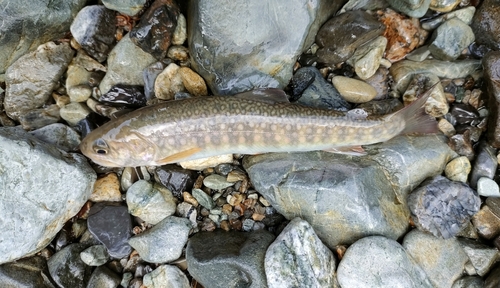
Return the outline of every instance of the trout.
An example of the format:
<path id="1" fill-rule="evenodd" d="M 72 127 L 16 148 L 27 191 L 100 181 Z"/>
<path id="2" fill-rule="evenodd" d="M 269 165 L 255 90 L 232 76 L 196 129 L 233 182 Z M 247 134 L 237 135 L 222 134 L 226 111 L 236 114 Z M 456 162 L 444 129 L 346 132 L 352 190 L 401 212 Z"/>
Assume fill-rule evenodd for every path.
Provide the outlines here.
<path id="1" fill-rule="evenodd" d="M 415 133 L 424 134 L 437 132 L 437 123 L 435 119 L 424 112 L 424 105 L 430 94 L 431 88 L 423 96 L 404 108 L 394 113 L 383 116 L 371 117 L 316 108 L 290 103 L 283 91 L 276 89 L 257 90 L 237 96 L 210 96 L 171 101 L 141 108 L 108 122 L 87 135 L 80 145 L 81 152 L 95 163 L 109 167 L 155 166 L 231 153 L 246 154 L 254 154 L 272 152 L 290 152 L 324 150 L 334 152 L 363 154 L 362 146 L 386 141 L 398 135 Z"/>

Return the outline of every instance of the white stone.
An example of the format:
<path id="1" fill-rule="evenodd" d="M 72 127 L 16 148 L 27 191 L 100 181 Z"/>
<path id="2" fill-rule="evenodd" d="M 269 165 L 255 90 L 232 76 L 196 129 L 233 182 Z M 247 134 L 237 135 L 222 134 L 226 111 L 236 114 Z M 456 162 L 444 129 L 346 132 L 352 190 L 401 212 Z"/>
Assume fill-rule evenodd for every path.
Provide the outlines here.
<path id="1" fill-rule="evenodd" d="M 480 177 L 477 183 L 477 191 L 480 196 L 489 197 L 500 197 L 499 185 L 493 180 L 489 178 L 485 177 Z"/>

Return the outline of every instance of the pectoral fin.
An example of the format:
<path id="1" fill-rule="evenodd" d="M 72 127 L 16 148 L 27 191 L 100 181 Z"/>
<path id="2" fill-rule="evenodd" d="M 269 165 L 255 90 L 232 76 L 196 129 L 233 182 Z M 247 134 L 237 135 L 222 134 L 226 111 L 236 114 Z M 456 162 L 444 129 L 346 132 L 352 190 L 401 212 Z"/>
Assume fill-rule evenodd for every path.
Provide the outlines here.
<path id="1" fill-rule="evenodd" d="M 198 147 L 194 147 L 168 156 L 164 158 L 157 161 L 155 162 L 159 165 L 163 165 L 183 161 L 187 158 L 201 151 L 202 149 Z"/>
<path id="2" fill-rule="evenodd" d="M 365 150 L 360 146 L 349 146 L 345 147 L 337 147 L 326 150 L 322 150 L 324 151 L 332 153 L 343 154 L 355 156 L 362 156 L 367 154 Z"/>

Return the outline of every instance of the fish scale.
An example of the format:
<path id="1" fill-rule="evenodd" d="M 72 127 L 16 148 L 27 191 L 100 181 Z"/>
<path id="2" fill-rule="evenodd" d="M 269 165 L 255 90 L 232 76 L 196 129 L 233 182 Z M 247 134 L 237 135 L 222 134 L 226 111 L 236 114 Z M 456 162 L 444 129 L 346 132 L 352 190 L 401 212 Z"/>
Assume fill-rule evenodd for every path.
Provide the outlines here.
<path id="1" fill-rule="evenodd" d="M 303 106 L 282 101 L 276 101 L 265 98 L 262 91 L 253 99 L 225 96 L 200 97 L 166 102 L 142 108 L 109 122 L 90 133 L 82 142 L 80 147 L 83 154 L 100 165 L 114 167 L 147 166 L 160 165 L 230 153 L 249 154 L 272 152 L 312 151 L 316 150 L 349 150 L 348 147 L 371 144 L 386 141 L 404 132 L 435 132 L 435 119 L 423 114 L 423 107 L 428 94 L 402 110 L 386 116 L 361 119 L 351 117 L 339 112 Z M 418 128 L 413 117 L 420 121 L 423 126 Z"/>

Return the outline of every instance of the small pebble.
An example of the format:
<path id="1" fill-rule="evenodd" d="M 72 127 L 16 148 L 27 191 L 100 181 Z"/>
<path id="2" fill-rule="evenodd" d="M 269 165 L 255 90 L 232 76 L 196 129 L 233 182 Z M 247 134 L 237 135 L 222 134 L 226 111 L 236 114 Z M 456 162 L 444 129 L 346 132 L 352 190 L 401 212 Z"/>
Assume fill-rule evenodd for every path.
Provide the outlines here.
<path id="1" fill-rule="evenodd" d="M 189 51 L 186 47 L 178 45 L 172 45 L 174 46 L 170 46 L 167 53 L 167 57 L 175 61 L 181 61 L 179 62 L 187 61 L 189 58 Z"/>
<path id="2" fill-rule="evenodd" d="M 444 134 L 449 137 L 450 137 L 456 134 L 456 131 L 453 125 L 448 121 L 444 118 L 443 118 L 438 121 L 438 129 Z"/>
<path id="3" fill-rule="evenodd" d="M 120 192 L 120 185 L 118 177 L 115 173 L 110 173 L 96 180 L 92 194 L 90 196 L 89 200 L 93 202 L 102 202 L 107 201 L 114 202 L 118 202 L 122 201 L 122 196 Z"/>
<path id="4" fill-rule="evenodd" d="M 200 204 L 199 203 L 189 192 L 183 192 L 183 200 L 188 203 L 196 207 Z"/>
<path id="5" fill-rule="evenodd" d="M 377 91 L 370 85 L 362 81 L 355 79 L 342 76 L 336 76 L 332 78 L 332 83 L 346 101 L 353 103 L 364 103 L 369 101 L 373 99 L 377 95 Z"/>
<path id="6" fill-rule="evenodd" d="M 202 190 L 196 188 L 192 190 L 192 194 L 195 199 L 197 200 L 200 205 L 208 209 L 211 209 L 215 207 L 215 204 L 212 198 L 206 193 Z"/>
<path id="7" fill-rule="evenodd" d="M 203 184 L 207 187 L 211 189 L 217 190 L 221 190 L 231 186 L 235 183 L 233 183 L 226 181 L 226 177 L 219 175 L 215 174 L 207 176 L 203 181 Z"/>
<path id="8" fill-rule="evenodd" d="M 206 84 L 203 78 L 191 69 L 187 67 L 181 67 L 178 72 L 182 80 L 184 86 L 189 93 L 194 96 L 204 96 L 208 95 L 208 92 Z"/>
<path id="9" fill-rule="evenodd" d="M 183 81 L 179 72 L 180 67 L 176 63 L 172 63 L 166 67 L 156 78 L 155 83 L 155 94 L 158 99 L 165 100 L 173 100 L 176 93 L 186 91 L 184 86 Z"/>
<path id="10" fill-rule="evenodd" d="M 226 181 L 229 182 L 233 182 L 242 181 L 246 179 L 247 178 L 245 174 L 245 173 L 242 172 L 237 170 L 233 170 L 235 171 L 231 171 L 227 176 Z"/>
<path id="11" fill-rule="evenodd" d="M 60 109 L 60 114 L 61 118 L 68 122 L 71 126 L 75 126 L 78 122 L 87 117 L 91 112 L 91 111 L 85 104 L 79 103 L 70 103 Z"/>
<path id="12" fill-rule="evenodd" d="M 477 182 L 477 191 L 479 195 L 486 197 L 500 197 L 500 193 L 498 184 L 493 180 L 489 178 L 485 177 L 481 177 Z"/>
<path id="13" fill-rule="evenodd" d="M 470 162 L 467 157 L 463 156 L 454 159 L 447 164 L 445 169 L 445 173 L 447 178 L 453 181 L 459 181 L 465 183 L 467 182 L 467 179 L 469 174 L 471 170 L 471 166 Z"/>
<path id="14" fill-rule="evenodd" d="M 83 250 L 80 254 L 81 259 L 84 263 L 90 266 L 100 266 L 105 264 L 109 259 L 109 255 L 105 246 L 103 245 L 95 245 Z"/>
<path id="15" fill-rule="evenodd" d="M 500 217 L 495 214 L 487 205 L 486 205 L 481 208 L 481 210 L 472 217 L 472 222 L 479 235 L 484 238 L 488 239 L 492 239 L 500 234 Z"/>

